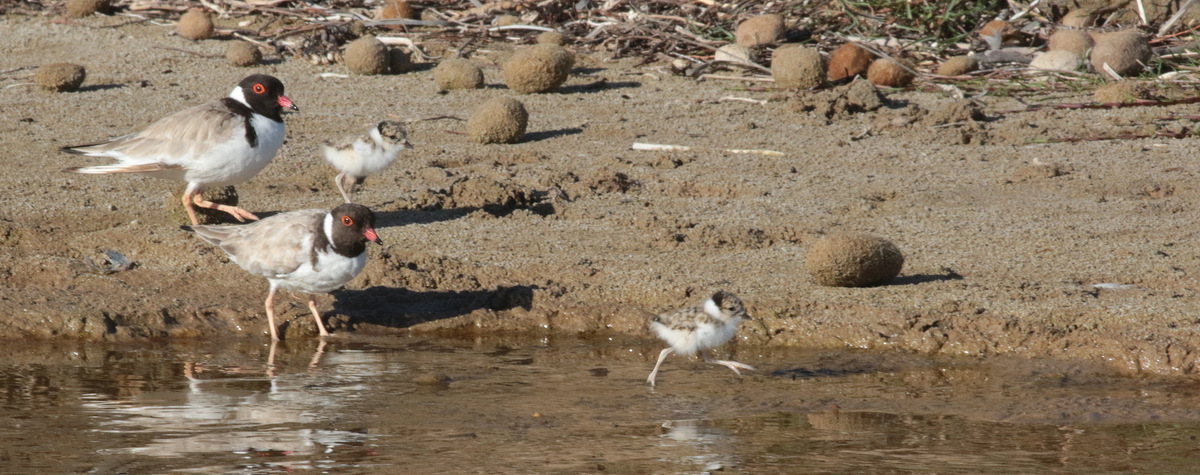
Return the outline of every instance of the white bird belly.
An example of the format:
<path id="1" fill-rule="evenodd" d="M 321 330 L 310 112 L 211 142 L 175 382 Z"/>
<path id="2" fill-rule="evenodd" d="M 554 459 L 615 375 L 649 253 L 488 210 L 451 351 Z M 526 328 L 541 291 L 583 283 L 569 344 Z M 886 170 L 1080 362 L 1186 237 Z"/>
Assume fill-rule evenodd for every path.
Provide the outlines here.
<path id="1" fill-rule="evenodd" d="M 399 147 L 390 148 L 357 139 L 349 149 L 338 149 L 326 146 L 324 150 L 327 160 L 340 171 L 352 176 L 364 177 L 378 172 L 386 168 L 398 155 Z"/>
<path id="2" fill-rule="evenodd" d="M 265 168 L 281 148 L 285 137 L 285 125 L 255 114 L 249 123 L 256 128 L 257 146 L 252 148 L 243 136 L 210 149 L 206 153 L 189 159 L 184 165 L 183 181 L 201 184 L 205 186 L 224 186 L 238 184 L 249 180 Z M 169 179 L 163 172 L 155 175 Z"/>
<path id="3" fill-rule="evenodd" d="M 279 288 L 308 293 L 326 293 L 340 288 L 359 274 L 365 267 L 367 256 L 365 252 L 354 258 L 349 258 L 330 252 L 319 254 L 315 270 L 311 263 L 306 263 L 291 273 L 270 278 Z"/>
<path id="4" fill-rule="evenodd" d="M 717 347 L 732 339 L 736 333 L 737 326 L 736 322 L 731 321 L 724 324 L 713 325 L 706 323 L 698 323 L 694 330 L 672 329 L 658 322 L 652 322 L 651 328 L 678 353 L 682 355 L 691 355 L 701 350 L 705 350 Z"/>

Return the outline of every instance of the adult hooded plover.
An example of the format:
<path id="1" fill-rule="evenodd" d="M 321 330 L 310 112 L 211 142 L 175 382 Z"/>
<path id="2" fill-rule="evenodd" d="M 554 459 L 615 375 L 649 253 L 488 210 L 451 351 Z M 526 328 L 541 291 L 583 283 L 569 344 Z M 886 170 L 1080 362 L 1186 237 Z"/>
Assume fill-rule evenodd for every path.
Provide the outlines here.
<path id="1" fill-rule="evenodd" d="M 191 226 L 185 228 L 195 232 L 201 239 L 222 249 L 245 271 L 268 278 L 270 285 L 265 304 L 272 340 L 278 340 L 273 308 L 273 299 L 278 288 L 309 294 L 308 305 L 315 319 L 321 336 L 329 335 L 311 294 L 331 292 L 341 287 L 360 273 L 366 264 L 366 245 L 368 241 L 383 244 L 374 228 L 376 215 L 365 206 L 350 203 L 340 205 L 329 211 L 314 209 L 289 212 L 271 216 L 251 224 L 222 226 Z"/>
<path id="2" fill-rule="evenodd" d="M 204 199 L 201 193 L 205 188 L 238 184 L 248 180 L 265 168 L 282 146 L 285 136 L 285 127 L 281 115 L 283 108 L 299 109 L 284 93 L 284 86 L 277 78 L 268 75 L 256 74 L 244 78 L 227 97 L 180 111 L 161 119 L 139 132 L 103 142 L 62 148 L 64 152 L 118 159 L 116 164 L 67 168 L 69 172 L 91 174 L 135 173 L 188 182 L 182 200 L 193 225 L 198 224 L 194 205 L 228 212 L 240 221 L 259 219 L 253 214 L 236 206 L 220 205 Z"/>

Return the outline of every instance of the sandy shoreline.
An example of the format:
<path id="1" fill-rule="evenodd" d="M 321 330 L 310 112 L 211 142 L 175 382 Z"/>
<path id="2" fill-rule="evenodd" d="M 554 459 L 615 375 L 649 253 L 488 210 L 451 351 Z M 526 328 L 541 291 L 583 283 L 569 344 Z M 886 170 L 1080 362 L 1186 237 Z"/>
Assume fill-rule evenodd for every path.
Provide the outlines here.
<path id="1" fill-rule="evenodd" d="M 466 124 L 450 119 L 411 122 L 410 139 L 416 147 L 390 170 L 365 182 L 358 199 L 378 212 L 384 247 L 373 247 L 367 269 L 343 291 L 319 300 L 332 330 L 373 334 L 408 331 L 614 333 L 644 334 L 648 315 L 692 303 L 723 287 L 741 294 L 755 320 L 742 328 L 743 344 L 905 349 L 927 354 L 1047 356 L 1101 362 L 1128 373 L 1193 374 L 1200 341 L 1196 271 L 1197 140 L 1191 138 L 1036 144 L 1037 140 L 1188 127 L 1158 116 L 1192 113 L 1192 106 L 997 114 L 1022 106 L 1008 98 L 982 97 L 982 121 L 963 116 L 963 101 L 928 92 L 887 92 L 888 104 L 878 111 L 825 117 L 796 109 L 814 95 L 747 91 L 739 82 L 702 82 L 670 76 L 659 64 L 639 67 L 593 54 L 580 57 L 572 78 L 559 93 L 517 96 L 530 112 L 529 140 L 517 145 L 479 145 L 458 134 Z M 171 34 L 171 27 L 142 24 L 100 29 L 13 15 L 0 18 L 6 39 L 0 70 L 64 61 L 86 65 L 89 77 L 79 93 L 48 94 L 24 85 L 0 91 L 0 143 L 9 153 L 0 182 L 6 206 L 0 210 L 1 337 L 97 339 L 263 337 L 265 285 L 183 230 L 171 196 L 182 184 L 137 177 L 73 176 L 60 171 L 89 159 L 57 153 L 57 147 L 129 133 L 170 112 L 225 95 L 249 70 L 158 46 L 222 55 L 224 41 L 191 42 Z M 437 94 L 428 66 L 405 75 L 322 79 L 319 73 L 347 71 L 285 58 L 252 70 L 278 76 L 302 112 L 287 116 L 288 142 L 266 171 L 238 188 L 242 206 L 259 214 L 335 206 L 340 200 L 318 146 L 323 139 L 354 133 L 391 115 L 410 120 L 445 115 L 467 118 L 478 103 L 507 91 L 497 63 L 513 46 L 497 42 L 472 57 L 485 68 L 487 89 Z M 892 240 L 906 256 L 905 269 L 892 285 L 863 289 L 817 287 L 804 270 L 805 248 L 831 231 L 869 232 Z M 316 333 L 302 300 L 280 299 L 285 338 Z M 94 274 L 84 262 L 110 249 L 131 258 L 135 269 L 111 275 Z M 632 142 L 690 145 L 692 152 L 632 151 Z M 784 157 L 721 153 L 720 148 L 778 150 Z M 2 77 L 1 86 L 29 82 L 30 70 Z M 119 18 L 92 17 L 78 22 L 93 26 L 121 23 Z M 766 105 L 718 100 L 727 95 L 768 100 Z M 1043 99 L 1052 102 L 1087 101 L 1086 93 Z"/>

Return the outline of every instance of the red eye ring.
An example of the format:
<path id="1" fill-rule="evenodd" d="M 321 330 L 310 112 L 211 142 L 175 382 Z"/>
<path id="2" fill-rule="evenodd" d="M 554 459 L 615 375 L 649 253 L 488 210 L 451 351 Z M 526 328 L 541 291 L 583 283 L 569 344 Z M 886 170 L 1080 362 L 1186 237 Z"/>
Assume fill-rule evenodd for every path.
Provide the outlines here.
<path id="1" fill-rule="evenodd" d="M 256 83 L 253 87 L 253 92 L 257 94 L 263 94 L 265 91 L 265 87 L 260 83 Z"/>
<path id="2" fill-rule="evenodd" d="M 350 226 L 354 223 L 353 219 L 348 216 L 343 216 L 341 220 L 342 220 L 342 223 L 346 226 Z"/>

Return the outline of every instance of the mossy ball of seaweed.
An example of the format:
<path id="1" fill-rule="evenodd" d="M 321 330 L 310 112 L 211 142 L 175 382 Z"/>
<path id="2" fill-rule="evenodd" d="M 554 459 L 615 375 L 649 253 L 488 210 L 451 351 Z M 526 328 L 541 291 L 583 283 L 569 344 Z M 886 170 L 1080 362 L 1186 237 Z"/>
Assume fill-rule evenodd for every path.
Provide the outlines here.
<path id="1" fill-rule="evenodd" d="M 439 90 L 472 89 L 482 88 L 484 84 L 484 77 L 480 68 L 469 60 L 458 58 L 441 61 L 433 72 L 433 76 Z"/>
<path id="2" fill-rule="evenodd" d="M 951 57 L 938 67 L 936 74 L 944 76 L 959 76 L 967 74 L 974 71 L 978 68 L 978 62 L 974 56 L 963 56 Z"/>
<path id="3" fill-rule="evenodd" d="M 386 0 L 386 2 L 376 15 L 376 18 L 381 20 L 394 19 L 410 19 L 415 18 L 415 12 L 407 0 Z"/>
<path id="4" fill-rule="evenodd" d="M 67 14 L 68 17 L 77 18 L 89 16 L 98 13 L 108 14 L 111 10 L 111 5 L 110 0 L 67 0 L 66 4 Z"/>
<path id="5" fill-rule="evenodd" d="M 86 77 L 86 71 L 84 67 L 80 65 L 68 63 L 55 63 L 39 67 L 35 74 L 34 80 L 37 85 L 43 89 L 55 92 L 68 92 L 77 90 L 82 84 Z"/>
<path id="6" fill-rule="evenodd" d="M 357 75 L 378 75 L 387 73 L 390 66 L 390 61 L 388 49 L 381 41 L 372 36 L 364 36 L 349 43 L 346 47 L 343 56 L 344 63 L 351 72 Z"/>
<path id="7" fill-rule="evenodd" d="M 915 77 L 914 73 L 910 71 L 911 67 L 907 63 L 901 64 L 894 60 L 882 58 L 873 62 L 871 66 L 868 70 L 868 80 L 879 86 L 890 87 L 905 87 L 911 84 Z"/>
<path id="8" fill-rule="evenodd" d="M 557 31 L 549 31 L 539 34 L 536 38 L 536 43 L 539 44 L 566 45 L 568 41 L 565 35 Z"/>
<path id="9" fill-rule="evenodd" d="M 191 224 L 187 211 L 181 204 L 184 188 L 176 188 L 166 195 L 163 205 L 167 212 L 169 219 L 180 224 Z M 203 193 L 204 198 L 217 204 L 232 206 L 237 206 L 239 202 L 239 197 L 235 187 L 231 186 L 208 188 Z M 233 223 L 237 222 L 230 214 L 222 211 L 196 206 L 195 210 L 199 224 L 205 225 L 210 224 Z"/>
<path id="10" fill-rule="evenodd" d="M 814 49 L 798 45 L 786 45 L 777 49 L 772 60 L 771 70 L 773 78 L 777 87 L 792 89 L 808 89 L 821 86 L 824 82 L 827 76 L 823 59 L 819 53 Z"/>
<path id="11" fill-rule="evenodd" d="M 513 25 L 520 24 L 521 20 L 518 16 L 513 15 L 509 14 L 502 14 L 495 18 L 493 22 L 495 26 L 501 27 Z"/>
<path id="12" fill-rule="evenodd" d="M 413 69 L 413 65 L 410 53 L 402 48 L 389 48 L 389 72 L 392 74 L 400 74 L 408 72 Z"/>
<path id="13" fill-rule="evenodd" d="M 215 30 L 215 26 L 208 14 L 201 9 L 192 9 L 182 15 L 176 26 L 178 33 L 185 38 L 195 41 L 211 38 L 214 34 Z"/>
<path id="14" fill-rule="evenodd" d="M 1044 70 L 1075 71 L 1080 66 L 1081 62 L 1080 58 L 1073 52 L 1066 50 L 1051 50 L 1036 55 L 1030 63 L 1030 68 Z"/>
<path id="15" fill-rule="evenodd" d="M 256 45 L 243 41 L 233 41 L 228 46 L 226 52 L 226 60 L 230 65 L 238 67 L 244 67 L 255 66 L 262 62 L 262 53 Z"/>
<path id="16" fill-rule="evenodd" d="M 1104 68 L 1105 63 L 1118 75 L 1125 76 L 1139 74 L 1150 60 L 1152 53 L 1148 43 L 1148 37 L 1138 30 L 1125 30 L 1105 35 L 1100 38 L 1092 49 L 1090 59 L 1093 69 L 1106 77 L 1110 76 Z"/>
<path id="17" fill-rule="evenodd" d="M 1076 29 L 1059 29 L 1049 37 L 1047 51 L 1060 50 L 1065 50 L 1074 53 L 1077 57 L 1082 58 L 1086 57 L 1088 50 L 1092 48 L 1095 43 L 1091 35 L 1082 30 Z"/>
<path id="18" fill-rule="evenodd" d="M 549 92 L 554 90 L 566 81 L 574 62 L 573 54 L 561 46 L 550 44 L 538 44 L 522 49 L 515 54 L 504 65 L 503 70 L 505 81 L 509 88 L 514 91 L 523 94 Z"/>
<path id="19" fill-rule="evenodd" d="M 737 44 L 750 47 L 771 44 L 783 38 L 786 34 L 786 29 L 783 17 L 776 14 L 765 14 L 749 18 L 737 26 L 735 34 Z"/>
<path id="20" fill-rule="evenodd" d="M 839 287 L 865 287 L 885 284 L 895 278 L 901 271 L 904 261 L 903 255 L 895 245 L 887 240 L 873 235 L 854 233 L 832 233 L 814 244 L 807 253 L 806 268 L 819 285 Z"/>
<path id="21" fill-rule="evenodd" d="M 517 143 L 521 141 L 526 130 L 528 119 L 528 114 L 523 104 L 519 101 L 510 97 L 497 97 L 486 102 L 469 118 L 467 126 L 469 135 L 474 139 L 484 144 L 493 143 Z"/>
<path id="22" fill-rule="evenodd" d="M 830 55 L 827 78 L 832 82 L 865 74 L 876 56 L 856 44 L 848 42 L 834 50 Z"/>
<path id="23" fill-rule="evenodd" d="M 1105 104 L 1110 103 L 1128 103 L 1143 100 L 1153 99 L 1151 84 L 1132 80 L 1122 80 L 1113 82 L 1097 87 L 1093 92 L 1093 101 L 1099 103 Z"/>

